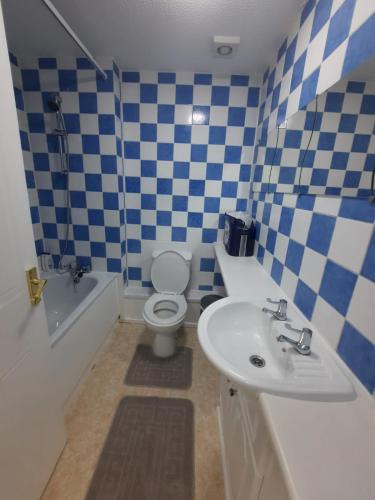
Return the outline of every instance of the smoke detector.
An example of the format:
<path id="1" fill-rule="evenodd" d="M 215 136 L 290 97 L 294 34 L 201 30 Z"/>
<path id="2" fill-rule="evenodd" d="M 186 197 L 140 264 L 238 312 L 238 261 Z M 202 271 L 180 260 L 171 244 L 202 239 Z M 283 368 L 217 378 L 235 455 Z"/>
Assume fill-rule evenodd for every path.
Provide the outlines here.
<path id="1" fill-rule="evenodd" d="M 213 36 L 213 53 L 215 57 L 228 58 L 233 57 L 237 51 L 240 41 L 240 37 L 234 36 Z"/>

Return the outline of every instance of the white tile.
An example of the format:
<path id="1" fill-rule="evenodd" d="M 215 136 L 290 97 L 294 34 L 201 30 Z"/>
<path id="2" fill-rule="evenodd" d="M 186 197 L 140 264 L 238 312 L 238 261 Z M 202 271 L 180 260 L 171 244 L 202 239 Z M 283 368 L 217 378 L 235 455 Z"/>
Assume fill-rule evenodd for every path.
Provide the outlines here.
<path id="1" fill-rule="evenodd" d="M 288 246 L 289 240 L 290 239 L 281 233 L 278 233 L 277 235 L 275 247 L 274 255 L 280 262 L 284 264 L 285 262 Z"/>
<path id="2" fill-rule="evenodd" d="M 326 262 L 326 258 L 320 254 L 308 248 L 305 248 L 301 267 L 300 272 L 300 278 L 311 288 L 316 292 L 320 291 L 319 290 L 323 274 Z"/>
<path id="3" fill-rule="evenodd" d="M 362 276 L 359 276 L 354 291 L 347 315 L 346 319 L 371 342 L 375 345 L 374 310 L 375 312 L 375 284 Z"/>
<path id="4" fill-rule="evenodd" d="M 373 229 L 372 224 L 362 222 L 338 217 L 336 223 L 332 238 L 328 256 L 331 260 L 356 273 L 360 272 L 367 250 Z"/>
<path id="5" fill-rule="evenodd" d="M 298 281 L 298 277 L 288 269 L 289 268 L 284 267 L 283 272 L 281 283 L 281 287 L 286 294 L 287 294 L 289 298 L 293 299 L 297 286 Z"/>
<path id="6" fill-rule="evenodd" d="M 290 237 L 303 245 L 307 244 L 306 243 L 308 234 L 311 222 L 312 212 L 310 211 L 295 209 L 292 226 L 291 230 Z"/>
<path id="7" fill-rule="evenodd" d="M 314 326 L 316 326 L 319 331 L 333 348 L 336 350 L 340 339 L 345 320 L 345 318 L 340 314 L 324 300 L 318 296 L 315 305 L 311 321 Z"/>

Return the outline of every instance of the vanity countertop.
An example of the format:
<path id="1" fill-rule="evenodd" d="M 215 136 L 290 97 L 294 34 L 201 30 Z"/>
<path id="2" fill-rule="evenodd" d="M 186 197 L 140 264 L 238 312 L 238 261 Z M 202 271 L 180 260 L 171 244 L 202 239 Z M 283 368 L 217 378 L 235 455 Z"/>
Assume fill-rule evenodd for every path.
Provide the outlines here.
<path id="1" fill-rule="evenodd" d="M 283 471 L 290 495 L 293 500 L 375 500 L 375 405 L 373 399 L 345 366 L 345 371 L 349 373 L 357 392 L 357 398 L 350 402 L 324 402 L 306 401 L 280 397 L 262 393 L 260 399 L 276 451 Z M 215 245 L 216 255 L 228 296 L 241 296 L 249 299 L 276 298 L 288 298 L 254 257 L 232 257 L 227 254 L 222 244 Z M 315 335 L 318 330 L 312 325 Z"/>

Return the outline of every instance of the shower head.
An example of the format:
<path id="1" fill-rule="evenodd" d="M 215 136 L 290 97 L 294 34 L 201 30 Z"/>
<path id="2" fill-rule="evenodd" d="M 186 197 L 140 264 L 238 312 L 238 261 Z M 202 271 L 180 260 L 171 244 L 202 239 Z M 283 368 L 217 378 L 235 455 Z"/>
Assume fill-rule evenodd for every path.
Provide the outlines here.
<path id="1" fill-rule="evenodd" d="M 48 99 L 48 105 L 51 110 L 55 112 L 61 112 L 61 107 L 62 99 L 59 94 L 55 94 L 49 101 Z"/>

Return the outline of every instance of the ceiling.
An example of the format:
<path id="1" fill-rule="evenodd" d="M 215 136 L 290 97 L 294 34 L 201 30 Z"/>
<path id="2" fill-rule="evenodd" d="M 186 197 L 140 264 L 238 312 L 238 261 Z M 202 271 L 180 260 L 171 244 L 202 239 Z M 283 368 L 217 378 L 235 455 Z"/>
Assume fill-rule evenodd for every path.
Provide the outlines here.
<path id="1" fill-rule="evenodd" d="M 206 72 L 222 75 L 234 73 L 245 74 L 263 72 L 271 61 L 280 44 L 296 18 L 305 0 L 73 0 L 51 0 L 95 57 L 112 56 L 123 69 L 150 69 L 162 71 L 174 70 Z M 79 50 L 40 0 L 2 0 L 9 48 L 17 55 L 30 55 L 42 57 L 64 55 L 81 55 Z M 211 40 L 214 35 L 241 36 L 241 41 L 237 54 L 232 58 L 223 59 L 213 57 L 211 50 Z"/>

